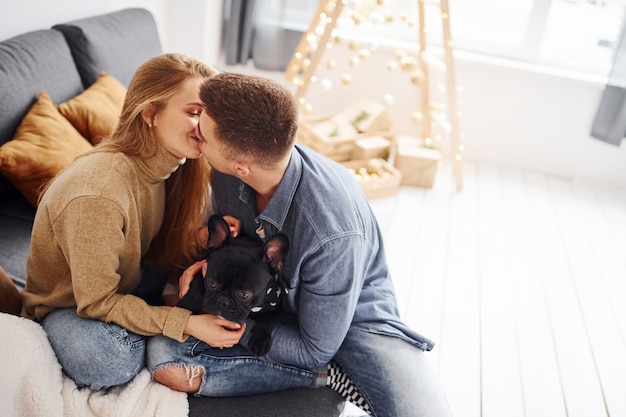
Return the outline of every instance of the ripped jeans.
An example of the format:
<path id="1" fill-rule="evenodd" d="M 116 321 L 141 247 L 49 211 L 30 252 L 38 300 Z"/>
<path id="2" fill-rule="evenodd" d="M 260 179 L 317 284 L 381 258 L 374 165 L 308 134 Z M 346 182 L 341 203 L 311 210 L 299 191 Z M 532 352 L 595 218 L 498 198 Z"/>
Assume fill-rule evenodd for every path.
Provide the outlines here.
<path id="1" fill-rule="evenodd" d="M 73 379 L 78 387 L 88 387 L 93 390 L 102 390 L 129 382 L 145 367 L 146 337 L 133 333 L 118 325 L 90 319 L 81 318 L 76 313 L 76 308 L 64 308 L 51 311 L 41 322 L 53 349 L 66 375 Z"/>
<path id="2" fill-rule="evenodd" d="M 368 403 L 374 417 L 452 417 L 451 411 L 444 392 L 423 351 L 401 339 L 352 328 L 349 332 L 334 359 L 346 372 Z M 200 389 L 195 395 L 208 396 L 236 396 L 257 394 L 293 388 L 325 386 L 324 378 L 316 378 L 316 372 L 274 363 L 255 357 L 240 345 L 221 350 L 209 346 L 191 337 L 185 342 L 181 343 L 163 336 L 150 337 L 147 349 L 147 366 L 152 374 L 166 365 L 185 366 L 190 378 L 198 374 L 203 367 L 204 372 Z"/>
<path id="3" fill-rule="evenodd" d="M 184 366 L 190 378 L 198 374 L 200 366 L 205 370 L 200 388 L 195 395 L 215 397 L 252 395 L 298 388 L 325 386 L 326 381 L 325 368 L 323 377 L 318 377 L 316 372 L 271 362 L 256 357 L 240 345 L 225 349 L 214 348 L 192 337 L 188 338 L 186 342 L 181 343 L 164 336 L 155 336 L 150 338 L 147 350 L 147 366 L 152 374 L 167 365 Z"/>

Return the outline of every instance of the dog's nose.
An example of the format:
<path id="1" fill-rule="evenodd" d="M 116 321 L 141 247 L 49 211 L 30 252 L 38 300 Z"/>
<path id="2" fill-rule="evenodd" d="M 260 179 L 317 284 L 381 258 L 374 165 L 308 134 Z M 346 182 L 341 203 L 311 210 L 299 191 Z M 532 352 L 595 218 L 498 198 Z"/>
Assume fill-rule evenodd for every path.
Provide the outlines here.
<path id="1" fill-rule="evenodd" d="M 232 303 L 232 299 L 224 295 L 221 295 L 217 297 L 216 300 L 217 305 L 218 305 L 223 308 L 230 308 L 233 302 Z"/>

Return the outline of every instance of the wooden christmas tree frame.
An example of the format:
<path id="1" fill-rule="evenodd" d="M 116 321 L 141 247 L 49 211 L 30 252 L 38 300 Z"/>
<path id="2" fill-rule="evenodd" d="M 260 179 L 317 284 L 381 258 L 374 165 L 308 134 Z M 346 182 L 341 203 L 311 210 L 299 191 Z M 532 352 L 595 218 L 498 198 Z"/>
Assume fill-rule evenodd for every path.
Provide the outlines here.
<path id="1" fill-rule="evenodd" d="M 462 147 L 460 137 L 458 101 L 457 94 L 458 90 L 453 53 L 453 44 L 451 36 L 448 0 L 417 0 L 418 16 L 419 67 L 423 75 L 420 100 L 423 117 L 421 124 L 421 139 L 426 144 L 432 143 L 432 129 L 434 124 L 440 127 L 450 140 L 450 155 L 456 190 L 460 191 L 463 186 Z M 315 15 L 306 31 L 301 38 L 294 54 L 285 72 L 285 79 L 296 86 L 295 97 L 301 107 L 305 105 L 305 96 L 319 65 L 321 59 L 328 46 L 333 31 L 346 4 L 346 0 L 321 0 Z M 443 39 L 443 56 L 439 57 L 429 51 L 426 27 L 425 6 L 436 7 L 440 9 Z M 446 111 L 444 115 L 437 111 L 431 102 L 429 76 L 431 69 L 438 69 L 445 72 Z"/>

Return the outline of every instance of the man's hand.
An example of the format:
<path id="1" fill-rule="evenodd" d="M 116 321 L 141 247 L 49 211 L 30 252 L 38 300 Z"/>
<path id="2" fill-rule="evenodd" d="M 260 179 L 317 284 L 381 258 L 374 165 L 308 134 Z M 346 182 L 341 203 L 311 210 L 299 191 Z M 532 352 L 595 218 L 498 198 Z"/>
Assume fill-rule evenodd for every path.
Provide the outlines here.
<path id="1" fill-rule="evenodd" d="M 229 226 L 232 238 L 233 237 L 234 238 L 238 236 L 241 226 L 241 221 L 235 217 L 228 215 L 223 216 L 223 217 L 226 222 Z"/>

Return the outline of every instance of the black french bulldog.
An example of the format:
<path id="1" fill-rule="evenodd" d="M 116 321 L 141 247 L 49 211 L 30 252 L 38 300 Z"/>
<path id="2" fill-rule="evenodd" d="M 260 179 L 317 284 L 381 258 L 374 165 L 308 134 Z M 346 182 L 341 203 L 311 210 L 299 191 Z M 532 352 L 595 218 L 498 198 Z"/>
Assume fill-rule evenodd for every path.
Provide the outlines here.
<path id="1" fill-rule="evenodd" d="M 209 235 L 206 258 L 207 262 L 207 270 L 204 278 L 201 273 L 196 275 L 190 284 L 189 290 L 177 305 L 191 310 L 194 314 L 203 313 L 215 314 L 231 321 L 239 323 L 243 322 L 252 311 L 255 315 L 255 322 L 248 345 L 251 352 L 257 356 L 264 356 L 271 347 L 271 334 L 280 312 L 278 303 L 280 294 L 279 276 L 278 272 L 282 269 L 289 246 L 287 235 L 280 233 L 270 238 L 265 243 L 248 236 L 242 235 L 232 239 L 229 226 L 220 215 L 212 215 L 208 222 Z"/>

